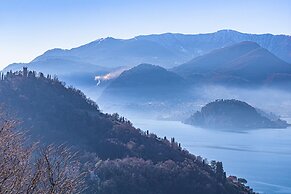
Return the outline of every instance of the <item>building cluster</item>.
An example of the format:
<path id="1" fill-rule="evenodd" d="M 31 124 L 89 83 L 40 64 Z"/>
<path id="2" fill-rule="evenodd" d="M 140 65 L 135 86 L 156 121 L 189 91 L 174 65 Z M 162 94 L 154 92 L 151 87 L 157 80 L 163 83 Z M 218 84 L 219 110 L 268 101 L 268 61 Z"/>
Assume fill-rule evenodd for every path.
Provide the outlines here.
<path id="1" fill-rule="evenodd" d="M 40 72 L 40 73 L 35 72 L 37 71 L 29 71 L 27 67 L 23 67 L 22 71 L 17 71 L 13 72 L 12 70 L 5 72 L 7 73 L 3 72 L 0 72 L 0 81 L 2 81 L 10 78 L 17 77 L 22 77 L 33 78 L 37 77 L 41 78 L 45 78 L 44 74 Z M 52 76 L 48 74 L 46 77 L 48 79 L 52 80 Z M 53 77 L 54 81 L 56 79 L 57 81 L 57 77 L 55 76 Z"/>

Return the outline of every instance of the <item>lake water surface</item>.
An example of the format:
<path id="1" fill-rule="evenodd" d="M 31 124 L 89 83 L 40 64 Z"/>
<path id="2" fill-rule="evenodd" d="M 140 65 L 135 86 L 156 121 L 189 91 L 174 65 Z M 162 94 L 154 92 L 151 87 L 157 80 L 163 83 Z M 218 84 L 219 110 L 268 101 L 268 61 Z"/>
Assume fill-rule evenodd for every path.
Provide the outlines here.
<path id="1" fill-rule="evenodd" d="M 234 175 L 248 179 L 248 184 L 257 192 L 265 194 L 291 194 L 291 128 L 283 129 L 262 129 L 239 133 L 204 129 L 184 124 L 177 121 L 168 121 L 144 119 L 137 118 L 133 116 L 126 115 L 133 123 L 135 127 L 150 131 L 162 137 L 167 136 L 168 138 L 175 137 L 176 141 L 181 143 L 181 145 L 195 155 L 200 155 L 209 160 L 217 160 L 223 162 L 224 168 L 228 175 Z"/>

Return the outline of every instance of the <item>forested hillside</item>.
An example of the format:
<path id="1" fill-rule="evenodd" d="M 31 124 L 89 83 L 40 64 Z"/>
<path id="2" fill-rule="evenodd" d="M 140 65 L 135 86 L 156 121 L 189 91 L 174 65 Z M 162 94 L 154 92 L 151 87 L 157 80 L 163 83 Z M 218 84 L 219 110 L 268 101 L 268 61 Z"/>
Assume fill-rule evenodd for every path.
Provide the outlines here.
<path id="1" fill-rule="evenodd" d="M 116 114 L 111 115 L 101 112 L 96 104 L 90 100 L 80 91 L 71 87 L 67 87 L 55 77 L 45 76 L 41 73 L 28 71 L 25 67 L 23 71 L 11 72 L 1 76 L 0 87 L 0 104 L 7 117 L 17 118 L 20 122 L 18 129 L 28 130 L 32 140 L 38 140 L 42 143 L 53 144 L 65 143 L 82 153 L 81 161 L 86 163 L 89 159 L 92 162 L 97 157 L 99 162 L 90 169 L 89 187 L 87 192 L 106 193 L 147 193 L 225 193 L 252 193 L 252 191 L 241 183 L 235 183 L 226 178 L 221 162 L 214 162 L 209 166 L 207 161 L 199 156 L 192 155 L 182 148 L 180 144 L 173 138 L 160 138 L 155 135 L 133 127 L 131 122 Z"/>

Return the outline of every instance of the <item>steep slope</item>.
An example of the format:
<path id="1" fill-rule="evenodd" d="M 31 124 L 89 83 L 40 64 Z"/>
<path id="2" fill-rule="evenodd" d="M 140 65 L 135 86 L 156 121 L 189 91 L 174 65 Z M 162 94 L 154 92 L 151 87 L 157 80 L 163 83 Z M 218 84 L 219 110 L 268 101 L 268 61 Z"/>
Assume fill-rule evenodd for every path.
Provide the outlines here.
<path id="1" fill-rule="evenodd" d="M 200 158 L 190 154 L 186 151 L 182 149 L 173 138 L 170 143 L 166 138 L 162 139 L 153 134 L 147 133 L 133 127 L 130 122 L 116 114 L 112 115 L 102 113 L 98 110 L 98 106 L 93 102 L 85 97 L 81 92 L 72 88 L 67 88 L 60 82 L 56 79 L 46 78 L 40 73 L 38 77 L 35 72 L 24 72 L 11 73 L 1 76 L 0 85 L 0 103 L 5 111 L 18 118 L 22 121 L 21 127 L 30 129 L 30 134 L 32 138 L 48 143 L 61 143 L 65 142 L 76 149 L 94 154 L 106 161 L 102 162 L 102 169 L 99 168 L 101 180 L 104 180 L 104 184 L 99 186 L 94 192 L 105 193 L 117 193 L 121 189 L 126 193 L 154 193 L 158 191 L 160 193 L 177 193 L 182 190 L 185 193 L 226 194 L 253 193 L 242 185 L 233 183 L 226 178 L 222 167 L 222 163 L 217 163 L 217 170 L 215 171 Z M 125 182 L 118 181 L 120 176 L 129 176 Z M 171 191 L 160 186 L 160 183 L 168 185 Z M 153 168 L 157 169 L 148 176 L 148 170 Z M 119 185 L 117 186 L 109 184 L 106 180 Z M 128 160 L 124 157 L 136 157 Z M 137 178 L 132 174 L 137 172 Z M 116 160 L 105 160 L 109 159 L 116 159 Z M 131 181 L 135 181 L 133 185 Z M 127 187 L 130 185 L 135 187 Z"/>
<path id="2" fill-rule="evenodd" d="M 243 129 L 271 128 L 286 128 L 288 125 L 286 121 L 281 120 L 276 117 L 272 118 L 267 114 L 257 110 L 255 108 L 244 102 L 236 100 L 216 100 L 216 101 L 209 103 L 203 107 L 197 112 L 188 118 L 185 123 L 189 124 L 203 127 L 207 128 L 232 130 Z"/>
<path id="3" fill-rule="evenodd" d="M 42 139 L 46 142 L 68 142 L 77 146 L 85 150 L 97 152 L 101 158 L 115 158 L 129 156 L 139 156 L 139 151 L 144 150 L 137 146 L 132 149 L 127 148 L 126 144 L 131 141 L 143 144 L 149 143 L 149 146 L 161 146 L 162 149 L 167 148 L 160 142 L 150 138 L 148 142 L 146 137 L 140 135 L 141 131 L 135 130 L 130 123 L 117 115 L 111 116 L 100 112 L 97 105 L 92 101 L 86 98 L 82 92 L 73 88 L 64 88 L 63 83 L 55 79 L 34 76 L 32 72 L 27 77 L 17 73 L 13 74 L 10 73 L 5 76 L 5 79 L 1 81 L 0 88 L 1 95 L 0 99 L 0 103 L 3 108 L 13 116 L 15 116 L 22 122 L 24 126 L 30 129 L 32 137 L 36 139 Z M 157 154 L 157 160 L 161 160 L 172 157 L 178 159 L 184 157 L 174 150 L 169 156 L 167 152 L 160 150 Z M 153 155 L 145 149 L 143 152 L 146 160 Z M 156 142 L 151 145 L 151 141 Z"/>
<path id="4" fill-rule="evenodd" d="M 173 67 L 186 62 L 196 57 L 207 53 L 213 50 L 228 46 L 244 41 L 253 41 L 273 53 L 278 57 L 288 62 L 291 62 L 291 37 L 283 35 L 259 34 L 261 35 L 241 33 L 231 30 L 222 30 L 214 33 L 189 35 L 168 33 L 164 34 L 139 36 L 131 39 L 118 39 L 110 38 L 100 39 L 79 47 L 68 50 L 58 49 L 53 49 L 46 52 L 31 62 L 37 64 L 40 70 L 46 66 L 46 61 L 49 59 L 55 59 L 70 60 L 76 63 L 85 63 L 94 65 L 98 65 L 109 68 L 113 67 L 128 66 L 132 67 L 141 63 L 145 63 L 156 64 L 168 68 Z M 68 72 L 71 71 L 70 65 L 64 65 Z M 14 65 L 14 68 L 21 69 L 23 65 Z M 8 66 L 4 71 L 9 71 L 12 66 Z M 60 73 L 52 68 L 51 68 L 54 74 Z M 26 65 L 30 67 L 30 63 Z"/>
<path id="5" fill-rule="evenodd" d="M 289 64 L 281 60 L 265 49 L 260 47 L 260 48 L 255 49 L 245 55 L 240 57 L 233 61 L 228 65 L 230 66 L 229 70 L 225 70 L 225 73 L 227 73 L 234 76 L 239 76 L 248 80 L 251 82 L 256 82 L 265 81 L 275 74 L 285 73 L 286 74 L 291 74 L 291 64 Z"/>
<path id="6" fill-rule="evenodd" d="M 253 42 L 242 42 L 231 46 L 215 50 L 205 55 L 196 58 L 186 63 L 172 69 L 175 72 L 193 81 L 214 82 L 223 82 L 228 83 L 232 82 L 242 84 L 242 83 L 251 84 L 264 84 L 272 75 L 282 73 L 287 74 L 291 74 L 291 65 L 281 60 L 267 50 L 261 47 L 257 44 Z"/>
<path id="7" fill-rule="evenodd" d="M 126 71 L 125 71 L 118 77 L 110 83 L 108 87 L 104 90 L 102 95 L 100 99 L 115 100 L 119 99 L 120 100 L 125 99 L 123 100 L 129 101 L 136 100 L 140 102 L 144 100 L 147 101 L 157 101 L 162 100 L 179 98 L 180 95 L 185 94 L 186 90 L 186 83 L 184 79 L 176 74 L 165 69 L 161 67 L 149 64 L 141 64 L 131 69 Z"/>

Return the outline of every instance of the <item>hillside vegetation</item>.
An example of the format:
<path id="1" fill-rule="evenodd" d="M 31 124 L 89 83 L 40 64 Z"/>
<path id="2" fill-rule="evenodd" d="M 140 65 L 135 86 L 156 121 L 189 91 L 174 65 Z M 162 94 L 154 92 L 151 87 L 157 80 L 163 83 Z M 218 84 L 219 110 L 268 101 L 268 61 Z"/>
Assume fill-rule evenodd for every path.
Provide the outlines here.
<path id="1" fill-rule="evenodd" d="M 96 104 L 87 98 L 82 92 L 71 87 L 67 87 L 55 77 L 25 70 L 17 72 L 10 72 L 1 76 L 0 87 L 0 102 L 3 110 L 9 115 L 17 118 L 21 121 L 20 128 L 29 130 L 29 134 L 33 140 L 39 140 L 43 143 L 49 144 L 53 143 L 57 144 L 65 142 L 74 149 L 78 150 L 82 156 L 79 160 L 84 164 L 89 161 L 94 164 L 87 166 L 90 173 L 87 181 L 90 185 L 86 192 L 107 193 L 186 193 L 224 194 L 247 193 L 252 193 L 252 190 L 240 183 L 235 183 L 226 178 L 221 162 L 214 162 L 210 166 L 204 158 L 187 153 L 173 137 L 170 141 L 165 137 L 161 138 L 149 132 L 134 128 L 130 122 L 117 114 L 110 115 L 101 112 Z"/>

